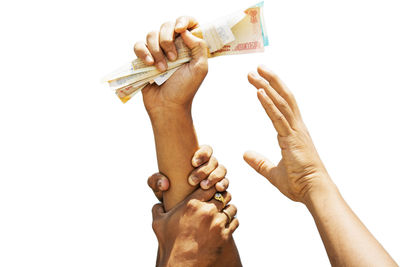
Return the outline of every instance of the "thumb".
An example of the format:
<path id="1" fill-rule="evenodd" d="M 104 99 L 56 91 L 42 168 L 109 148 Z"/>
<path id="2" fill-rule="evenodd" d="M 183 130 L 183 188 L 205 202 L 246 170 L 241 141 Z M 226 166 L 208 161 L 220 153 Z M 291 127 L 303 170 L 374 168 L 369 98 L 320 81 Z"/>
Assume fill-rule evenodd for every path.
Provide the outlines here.
<path id="1" fill-rule="evenodd" d="M 205 41 L 195 36 L 190 32 L 187 30 L 183 32 L 182 31 L 181 36 L 186 46 L 191 50 L 191 54 L 192 58 L 191 63 L 197 64 L 200 66 L 207 67 L 207 62 L 208 54 L 207 45 Z"/>
<path id="2" fill-rule="evenodd" d="M 272 171 L 275 167 L 275 165 L 266 158 L 260 154 L 256 152 L 252 151 L 248 151 L 244 153 L 243 157 L 246 162 L 255 170 L 266 178 L 273 184 L 271 177 L 271 173 Z"/>
<path id="3" fill-rule="evenodd" d="M 163 205 L 160 203 L 156 204 L 155 204 L 152 209 L 152 213 L 153 221 L 157 221 L 157 220 L 161 219 L 161 218 L 165 212 L 164 209 Z"/>

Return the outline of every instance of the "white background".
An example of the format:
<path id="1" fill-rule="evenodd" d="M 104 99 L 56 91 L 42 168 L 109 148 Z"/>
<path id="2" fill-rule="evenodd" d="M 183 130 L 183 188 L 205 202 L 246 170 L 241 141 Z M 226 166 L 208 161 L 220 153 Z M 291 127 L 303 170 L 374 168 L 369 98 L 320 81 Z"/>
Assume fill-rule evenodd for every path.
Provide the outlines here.
<path id="1" fill-rule="evenodd" d="M 3 1 L 0 5 L 1 42 L 0 57 L 1 88 L 0 107 L 0 266 L 154 266 L 157 244 L 151 228 L 151 207 L 157 201 L 146 185 L 147 177 L 157 170 L 151 126 L 139 94 L 124 106 L 101 81 L 101 77 L 134 57 L 132 48 L 135 41 L 144 39 L 147 32 L 180 15 L 193 15 L 202 23 L 253 4 L 254 1 L 81 1 Z M 245 164 L 241 155 L 247 148 L 261 152 L 277 163 L 281 157 L 273 127 L 258 102 L 255 89 L 247 83 L 246 74 L 260 64 L 265 64 L 281 76 L 296 96 L 304 118 L 324 162 L 344 197 L 371 231 L 396 260 L 400 261 L 399 170 L 400 130 L 399 126 L 400 52 L 398 0 L 365 1 L 270 0 L 265 2 L 265 18 L 271 45 L 261 54 L 221 57 L 209 61 L 209 74 L 195 99 L 193 114 L 200 142 L 212 145 L 218 160 L 228 168 L 234 204 L 238 206 L 241 225 L 235 235 L 244 266 L 328 266 L 329 262 L 311 216 L 303 205 L 291 202 Z"/>

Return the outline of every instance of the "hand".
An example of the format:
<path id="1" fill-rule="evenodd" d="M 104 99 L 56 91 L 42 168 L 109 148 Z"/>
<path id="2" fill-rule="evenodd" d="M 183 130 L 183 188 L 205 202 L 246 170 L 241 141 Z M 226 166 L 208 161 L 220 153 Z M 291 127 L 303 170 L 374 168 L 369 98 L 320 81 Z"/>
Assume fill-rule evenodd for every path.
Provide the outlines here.
<path id="1" fill-rule="evenodd" d="M 207 54 L 207 46 L 205 41 L 192 35 L 188 30 L 194 29 L 199 26 L 197 22 L 194 18 L 188 17 L 180 17 L 174 22 L 167 22 L 162 25 L 159 31 L 153 31 L 148 34 L 146 43 L 142 42 L 136 43 L 134 47 L 135 54 L 148 65 L 154 65 L 162 72 L 167 69 L 165 54 L 171 62 L 177 58 L 177 52 L 174 42 L 175 36 L 180 35 L 187 47 L 191 48 L 192 60 L 182 66 L 163 84 L 159 87 L 155 83 L 147 86 L 142 90 L 143 98 L 146 109 L 150 115 L 159 111 L 164 112 L 164 108 L 190 109 L 193 98 L 206 75 L 208 71 Z"/>
<path id="2" fill-rule="evenodd" d="M 236 259 L 237 255 L 229 255 L 232 259 L 221 257 L 225 249 L 232 240 L 232 235 L 239 225 L 238 219 L 234 217 L 237 211 L 236 207 L 233 205 L 226 206 L 231 199 L 231 195 L 227 192 L 221 193 L 224 197 L 225 201 L 221 202 L 213 198 L 216 192 L 215 186 L 207 190 L 200 188 L 195 191 L 182 202 L 169 211 L 165 212 L 162 204 L 157 204 L 152 208 L 153 218 L 153 229 L 157 237 L 159 244 L 159 253 L 157 266 L 216 266 L 217 262 L 225 266 L 239 266 L 241 261 Z M 228 216 L 233 220 L 229 222 Z"/>
<path id="3" fill-rule="evenodd" d="M 258 89 L 257 96 L 278 133 L 278 140 L 281 150 L 282 158 L 278 165 L 276 166 L 264 157 L 254 152 L 246 152 L 244 155 L 244 160 L 259 173 L 265 177 L 286 196 L 292 200 L 304 203 L 308 194 L 320 185 L 330 183 L 330 179 L 324 166 L 315 148 L 309 133 L 301 117 L 300 112 L 295 99 L 293 95 L 280 79 L 273 73 L 264 67 L 260 66 L 258 70 L 259 75 L 249 72 L 248 81 Z"/>
<path id="4" fill-rule="evenodd" d="M 213 151 L 211 147 L 206 145 L 202 145 L 195 153 L 192 159 L 192 164 L 195 168 L 189 176 L 188 181 L 192 186 L 197 186 L 200 182 L 200 187 L 205 190 L 210 188 L 215 185 L 215 189 L 219 192 L 226 191 L 229 186 L 229 180 L 225 176 L 227 172 L 226 168 L 222 165 L 218 164 L 218 162 L 212 155 Z M 162 202 L 162 193 L 169 189 L 169 181 L 167 177 L 160 173 L 156 173 L 148 178 L 148 185 L 153 191 L 157 198 Z"/>

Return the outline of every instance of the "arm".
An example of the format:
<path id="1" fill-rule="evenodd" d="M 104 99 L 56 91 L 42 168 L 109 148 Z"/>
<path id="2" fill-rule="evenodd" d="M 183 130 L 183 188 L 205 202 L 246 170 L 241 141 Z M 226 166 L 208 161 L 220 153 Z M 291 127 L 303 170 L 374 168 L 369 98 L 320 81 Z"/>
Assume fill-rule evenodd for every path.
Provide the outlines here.
<path id="1" fill-rule="evenodd" d="M 151 118 L 155 139 L 159 171 L 169 177 L 171 177 L 171 185 L 169 190 L 164 193 L 164 201 L 166 209 L 169 210 L 183 199 L 195 189 L 187 183 L 188 174 L 192 171 L 192 167 L 190 159 L 194 153 L 198 148 L 198 143 L 191 117 L 190 111 L 185 109 L 179 110 L 173 111 L 164 111 L 163 114 L 152 115 Z"/>
<path id="2" fill-rule="evenodd" d="M 312 191 L 306 196 L 305 203 L 313 217 L 328 254 L 330 261 L 333 266 L 398 266 L 381 245 L 368 230 L 344 200 L 335 186 L 327 184 L 328 185 L 321 185 L 320 188 Z"/>
<path id="3" fill-rule="evenodd" d="M 150 32 L 147 37 L 147 44 L 139 43 L 135 44 L 135 54 L 149 64 L 154 64 L 161 70 L 165 70 L 166 62 L 164 52 L 171 60 L 176 58 L 176 49 L 173 41 L 175 34 L 179 33 L 185 44 L 192 50 L 192 60 L 178 69 L 164 84 L 159 87 L 155 84 L 150 85 L 143 89 L 143 98 L 145 106 L 151 120 L 156 144 L 158 164 L 160 172 L 170 177 L 170 190 L 165 193 L 164 200 L 165 207 L 168 211 L 195 189 L 187 183 L 187 176 L 193 168 L 190 160 L 195 151 L 199 148 L 191 114 L 191 109 L 193 98 L 206 75 L 208 70 L 207 59 L 207 47 L 204 41 L 194 36 L 187 29 L 197 28 L 197 23 L 194 19 L 186 17 L 177 18 L 176 23 L 164 23 L 161 27 L 160 32 Z M 150 61 L 145 58 L 151 57 Z"/>
<path id="4" fill-rule="evenodd" d="M 152 123 L 155 138 L 159 171 L 170 178 L 170 189 L 163 195 L 164 207 L 168 211 L 185 199 L 187 195 L 196 188 L 192 186 L 197 184 L 199 179 L 190 179 L 191 184 L 187 183 L 188 176 L 192 169 L 191 159 L 198 146 L 197 140 L 191 116 L 192 101 L 208 71 L 207 58 L 207 46 L 205 42 L 191 34 L 187 29 L 197 28 L 197 23 L 193 18 L 183 17 L 177 19 L 176 23 L 164 23 L 161 27 L 160 32 L 151 32 L 147 37 L 147 44 L 138 43 L 134 46 L 136 55 L 150 65 L 154 64 L 161 70 L 165 70 L 165 53 L 171 61 L 176 57 L 176 49 L 173 42 L 175 34 L 179 34 L 186 45 L 191 51 L 191 61 L 181 67 L 160 87 L 154 84 L 148 86 L 142 90 L 144 103 Z M 219 256 L 221 262 L 234 257 L 236 261 L 234 266 L 240 266 L 240 259 L 234 242 L 232 238 L 222 248 Z M 218 164 L 214 158 L 205 164 L 210 168 Z M 198 173 L 197 178 L 201 177 L 203 173 Z M 193 162 L 194 167 L 199 163 Z"/>
<path id="5" fill-rule="evenodd" d="M 263 67 L 258 67 L 258 74 L 250 73 L 248 77 L 250 83 L 258 89 L 257 96 L 278 133 L 278 142 L 281 148 L 282 159 L 276 166 L 264 157 L 254 152 L 245 152 L 244 160 L 258 172 L 265 177 L 286 196 L 292 200 L 304 203 L 314 218 L 332 266 L 398 266 L 391 257 L 367 229 L 346 203 L 330 178 L 314 146 L 309 133 L 301 117 L 300 112 L 294 97 L 285 85 L 275 74 Z"/>

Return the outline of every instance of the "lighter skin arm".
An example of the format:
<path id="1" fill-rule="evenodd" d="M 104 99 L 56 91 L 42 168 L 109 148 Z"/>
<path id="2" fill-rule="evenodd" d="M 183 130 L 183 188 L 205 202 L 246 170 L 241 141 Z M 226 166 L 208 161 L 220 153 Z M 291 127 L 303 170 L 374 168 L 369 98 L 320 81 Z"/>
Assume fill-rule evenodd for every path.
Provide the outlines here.
<path id="1" fill-rule="evenodd" d="M 260 154 L 249 151 L 244 154 L 245 161 L 258 172 L 265 177 L 286 196 L 292 200 L 304 203 L 313 217 L 325 247 L 332 266 L 398 266 L 396 263 L 369 231 L 347 204 L 328 174 L 315 148 L 309 133 L 301 117 L 295 98 L 283 82 L 273 73 L 265 67 L 259 66 L 258 73 L 252 73 L 248 75 L 249 82 L 258 89 L 257 95 L 278 134 L 278 142 L 281 148 L 282 159 L 277 166 Z"/>

